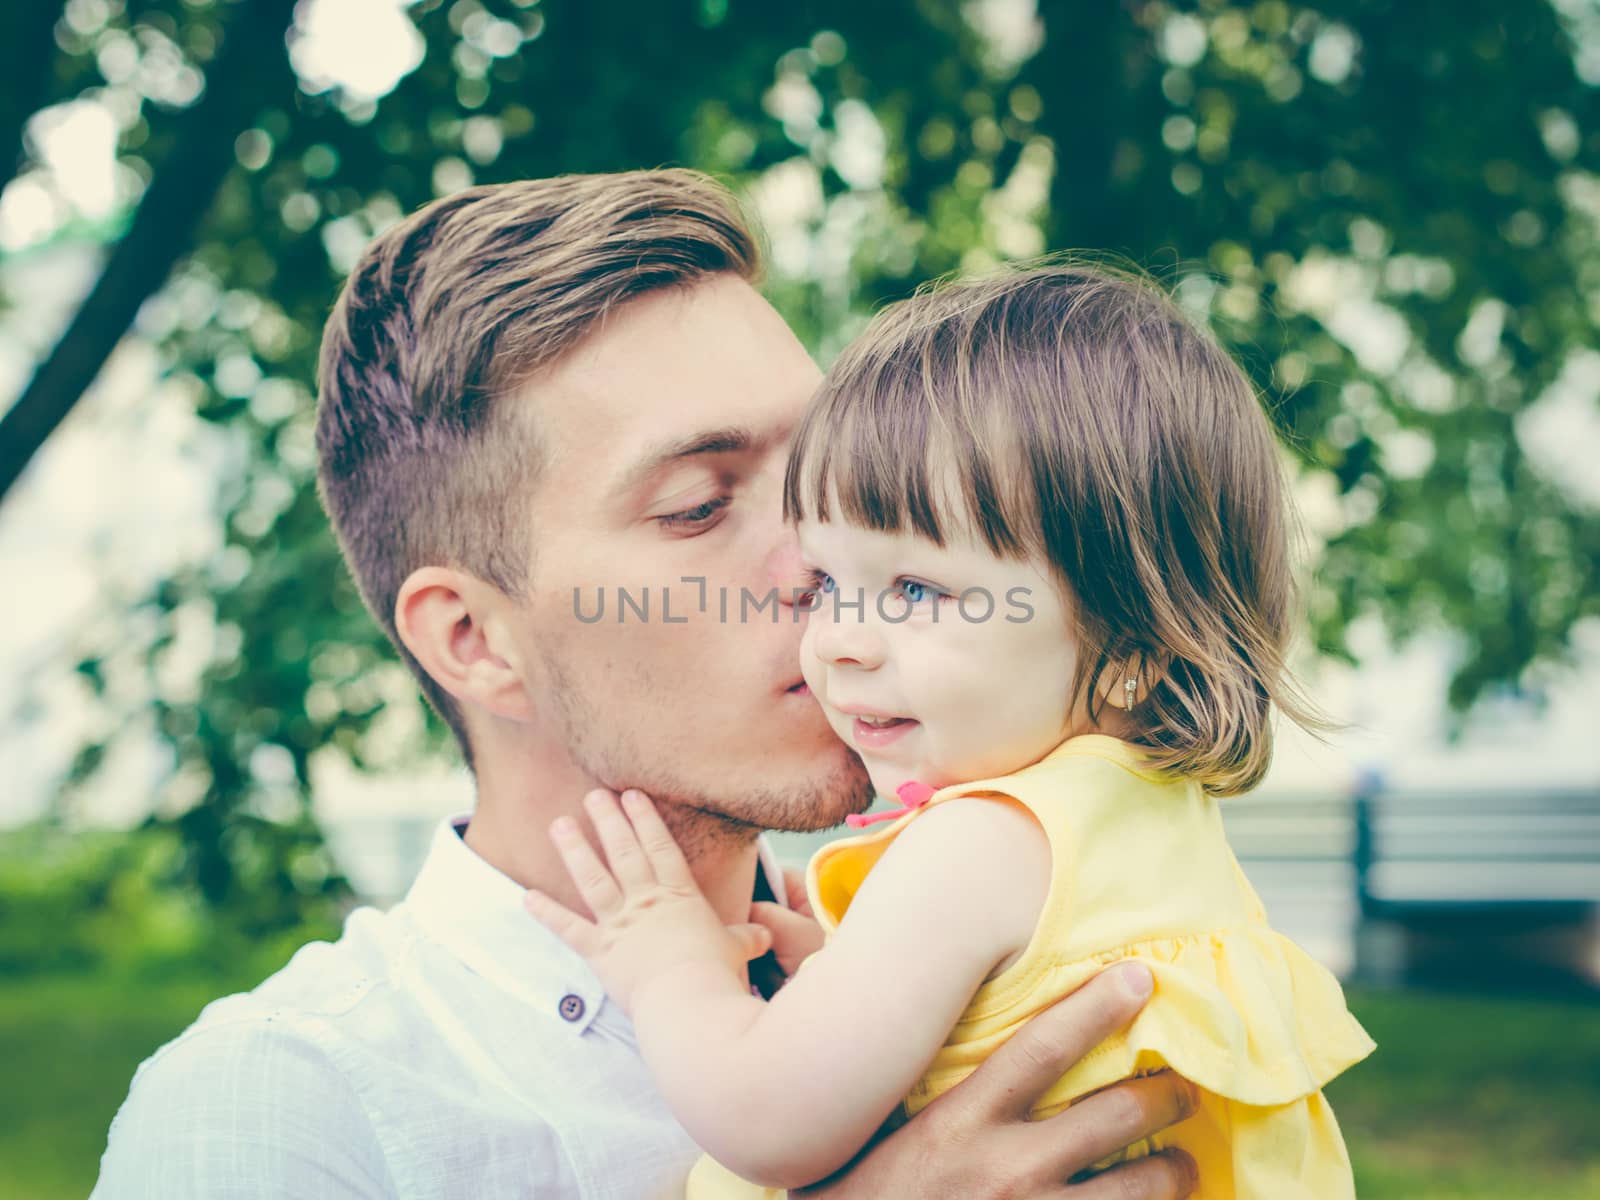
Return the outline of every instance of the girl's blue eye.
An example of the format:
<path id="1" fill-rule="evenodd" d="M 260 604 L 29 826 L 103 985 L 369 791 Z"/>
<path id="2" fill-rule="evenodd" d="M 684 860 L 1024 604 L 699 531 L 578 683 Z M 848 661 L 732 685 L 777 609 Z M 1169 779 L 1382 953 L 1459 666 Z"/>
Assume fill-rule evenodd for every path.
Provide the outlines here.
<path id="1" fill-rule="evenodd" d="M 836 584 L 833 578 L 825 572 L 812 568 L 808 570 L 809 580 L 805 607 L 814 611 L 819 607 L 820 596 L 831 594 L 836 590 Z"/>
<path id="2" fill-rule="evenodd" d="M 938 600 L 948 596 L 936 586 L 912 579 L 905 579 L 900 581 L 899 590 L 909 604 L 914 605 L 921 603 L 925 600 Z"/>

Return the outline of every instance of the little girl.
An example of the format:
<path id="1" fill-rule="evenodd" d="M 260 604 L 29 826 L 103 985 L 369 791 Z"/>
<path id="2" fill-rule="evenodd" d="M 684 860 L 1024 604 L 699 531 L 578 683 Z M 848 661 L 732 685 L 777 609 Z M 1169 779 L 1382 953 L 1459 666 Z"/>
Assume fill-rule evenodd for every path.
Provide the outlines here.
<path id="1" fill-rule="evenodd" d="M 1274 706 L 1303 725 L 1316 722 L 1289 684 L 1284 659 L 1292 611 L 1284 491 L 1273 435 L 1237 365 L 1147 280 L 1069 264 L 943 286 L 885 310 L 834 365 L 795 440 L 784 499 L 814 578 L 815 604 L 802 643 L 802 673 L 836 732 L 859 753 L 878 792 L 903 804 L 867 832 L 826 845 L 809 864 L 808 891 L 821 926 L 775 947 L 786 966 L 805 963 L 768 1003 L 749 992 L 741 942 L 718 922 L 666 828 L 642 794 L 591 807 L 606 864 L 568 821 L 552 830 L 593 921 L 530 891 L 527 907 L 585 957 L 634 1022 L 641 1051 L 680 1122 L 710 1155 L 691 1176 L 690 1196 L 749 1196 L 813 1183 L 845 1166 L 900 1105 L 913 1113 L 965 1077 L 1019 1026 L 1114 961 L 1137 958 L 1153 971 L 1156 992 L 1136 1022 L 1061 1078 L 1034 1110 L 1042 1118 L 1119 1079 L 1170 1067 L 1201 1089 L 1198 1112 L 1158 1140 L 1194 1157 L 1202 1197 L 1327 1200 L 1354 1196 L 1348 1158 L 1322 1086 L 1373 1049 L 1330 974 L 1272 928 L 1225 841 L 1217 799 L 1255 786 L 1269 765 Z"/>

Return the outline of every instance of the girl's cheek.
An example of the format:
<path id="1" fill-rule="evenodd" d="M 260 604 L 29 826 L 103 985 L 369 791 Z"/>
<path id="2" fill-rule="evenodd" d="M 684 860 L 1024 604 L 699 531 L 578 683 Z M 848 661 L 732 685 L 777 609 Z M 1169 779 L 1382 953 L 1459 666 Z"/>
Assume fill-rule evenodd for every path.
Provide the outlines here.
<path id="1" fill-rule="evenodd" d="M 802 669 L 809 671 L 816 658 L 814 647 L 816 635 L 814 622 L 808 621 L 802 636 L 799 653 Z"/>
<path id="2" fill-rule="evenodd" d="M 803 677 L 815 696 L 818 692 L 818 686 L 822 676 L 821 666 L 814 650 L 814 626 L 808 624 L 802 638 L 799 653 L 799 666 Z"/>

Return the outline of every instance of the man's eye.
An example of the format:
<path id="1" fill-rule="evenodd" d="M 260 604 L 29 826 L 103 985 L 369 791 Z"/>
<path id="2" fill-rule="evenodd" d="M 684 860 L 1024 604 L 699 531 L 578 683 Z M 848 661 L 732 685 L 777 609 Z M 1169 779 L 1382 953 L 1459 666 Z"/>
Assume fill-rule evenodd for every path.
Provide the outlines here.
<path id="1" fill-rule="evenodd" d="M 717 512 L 731 503 L 732 496 L 720 496 L 681 512 L 669 514 L 655 518 L 663 526 L 674 529 L 691 529 L 708 524 Z"/>

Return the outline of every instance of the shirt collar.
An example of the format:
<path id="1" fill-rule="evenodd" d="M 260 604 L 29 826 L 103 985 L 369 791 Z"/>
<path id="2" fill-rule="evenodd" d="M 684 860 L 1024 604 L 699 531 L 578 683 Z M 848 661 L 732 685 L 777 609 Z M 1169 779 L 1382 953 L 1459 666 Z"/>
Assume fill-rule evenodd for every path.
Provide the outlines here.
<path id="1" fill-rule="evenodd" d="M 578 1034 L 595 1020 L 605 998 L 601 983 L 581 957 L 531 916 L 522 906 L 523 888 L 473 851 L 462 838 L 472 814 L 460 814 L 443 820 L 436 829 L 426 859 L 403 904 L 426 935 L 460 959 L 471 970 L 504 991 L 542 1011 L 559 1017 Z M 759 865 L 780 903 L 787 903 L 783 876 L 766 838 L 758 839 Z"/>

